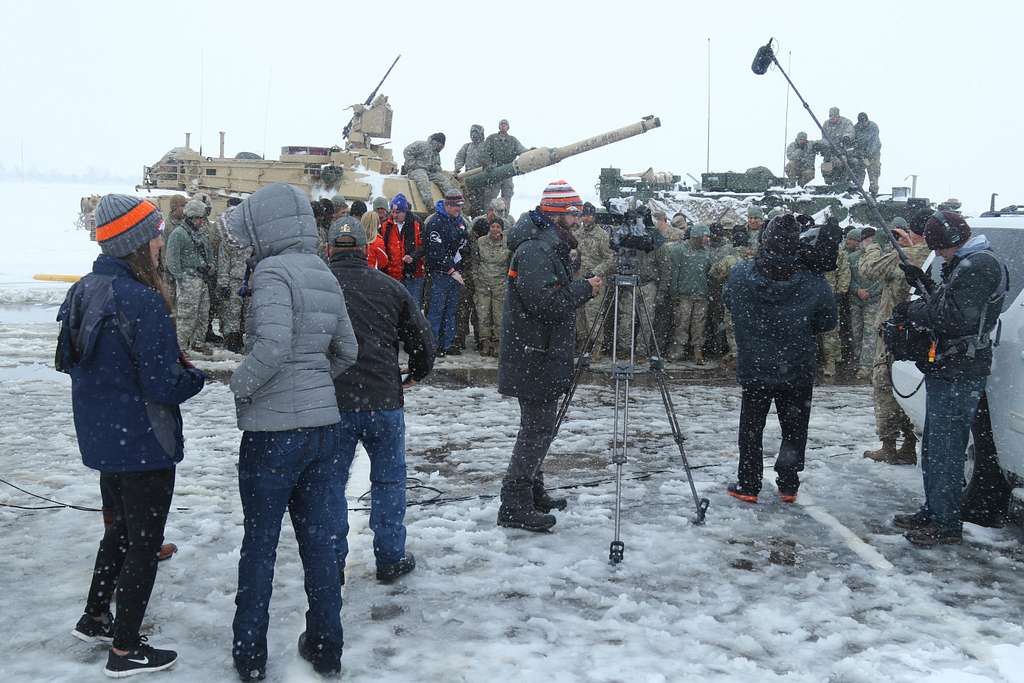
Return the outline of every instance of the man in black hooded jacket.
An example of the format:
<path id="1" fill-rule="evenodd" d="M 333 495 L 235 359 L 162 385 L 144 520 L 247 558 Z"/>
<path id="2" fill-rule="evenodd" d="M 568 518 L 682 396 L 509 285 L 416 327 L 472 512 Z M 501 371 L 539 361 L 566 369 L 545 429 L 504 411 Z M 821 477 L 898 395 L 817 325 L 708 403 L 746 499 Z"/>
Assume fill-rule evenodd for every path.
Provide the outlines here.
<path id="1" fill-rule="evenodd" d="M 558 400 L 569 388 L 572 376 L 575 335 L 575 311 L 593 297 L 601 286 L 601 278 L 573 279 L 569 255 L 574 243 L 571 231 L 583 202 L 565 182 L 549 185 L 538 208 L 523 214 L 508 235 L 508 245 L 513 254 L 510 261 L 503 315 L 498 382 L 501 395 L 518 397 L 521 413 L 521 425 L 501 491 L 501 502 L 497 522 L 500 526 L 545 532 L 556 523 L 551 510 L 565 508 L 566 499 L 553 499 L 546 493 L 541 468 L 554 434 Z"/>

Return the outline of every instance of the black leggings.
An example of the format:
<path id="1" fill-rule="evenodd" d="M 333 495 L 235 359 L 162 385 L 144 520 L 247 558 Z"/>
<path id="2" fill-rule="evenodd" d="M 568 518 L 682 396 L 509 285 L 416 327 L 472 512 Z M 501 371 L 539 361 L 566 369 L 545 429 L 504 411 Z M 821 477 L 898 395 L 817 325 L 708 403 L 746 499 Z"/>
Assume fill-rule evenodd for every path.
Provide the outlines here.
<path id="1" fill-rule="evenodd" d="M 100 484 L 105 508 L 112 512 L 112 523 L 107 527 L 97 553 L 93 577 L 85 611 L 96 618 L 107 613 L 116 588 L 116 613 L 113 646 L 118 649 L 133 649 L 139 642 L 139 632 L 156 577 L 159 549 L 163 542 L 164 529 L 174 489 L 175 468 L 143 472 L 101 473 Z"/>
<path id="2" fill-rule="evenodd" d="M 800 386 L 780 385 L 748 384 L 743 386 L 739 432 L 739 446 L 740 458 L 738 472 L 738 482 L 745 491 L 760 492 L 763 475 L 763 433 L 768 413 L 774 400 L 782 433 L 782 441 L 775 467 L 779 489 L 788 492 L 795 492 L 799 485 L 799 471 L 803 471 L 813 385 Z"/>

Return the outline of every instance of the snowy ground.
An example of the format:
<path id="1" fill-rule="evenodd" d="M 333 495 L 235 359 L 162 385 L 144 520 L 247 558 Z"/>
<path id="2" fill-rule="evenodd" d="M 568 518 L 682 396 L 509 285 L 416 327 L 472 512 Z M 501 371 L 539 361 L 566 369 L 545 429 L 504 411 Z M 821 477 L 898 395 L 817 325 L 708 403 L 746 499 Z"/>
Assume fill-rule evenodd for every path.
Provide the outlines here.
<path id="1" fill-rule="evenodd" d="M 673 390 L 698 488 L 711 502 L 706 526 L 694 528 L 688 487 L 656 392 L 641 388 L 630 411 L 640 449 L 632 453 L 624 486 L 625 563 L 612 568 L 607 561 L 614 490 L 608 460 L 612 396 L 605 386 L 583 387 L 548 461 L 548 484 L 599 483 L 567 490 L 571 504 L 549 536 L 496 528 L 498 483 L 517 429 L 518 409 L 490 386 L 468 387 L 446 382 L 417 387 L 407 395 L 409 475 L 458 502 L 409 508 L 409 546 L 419 559 L 417 571 L 393 587 L 376 584 L 365 511 L 354 511 L 343 617 L 346 633 L 344 677 L 356 681 L 771 681 L 831 683 L 1024 681 L 1023 554 L 1017 529 L 990 530 L 968 525 L 965 545 L 926 552 L 911 548 L 887 523 L 892 512 L 912 509 L 920 488 L 919 471 L 865 462 L 859 453 L 874 443 L 869 390 L 862 387 L 821 387 L 816 394 L 801 505 L 783 507 L 768 484 L 757 507 L 726 498 L 723 488 L 734 474 L 738 391 L 731 387 L 676 385 Z M 159 680 L 231 681 L 230 628 L 242 521 L 236 486 L 235 451 L 239 442 L 229 392 L 223 384 L 212 384 L 184 408 L 187 444 L 166 536 L 182 550 L 161 568 L 144 628 L 155 644 L 179 649 L 180 663 Z M 76 642 L 68 633 L 81 611 L 102 526 L 99 514 L 64 509 L 28 511 L 0 507 L 0 681 L 101 681 L 105 651 Z M 74 438 L 68 380 L 51 369 L 55 331 L 53 305 L 0 306 L 0 478 L 59 501 L 92 507 L 99 505 L 98 476 L 81 465 Z M 312 671 L 295 655 L 295 640 L 303 625 L 304 599 L 296 543 L 286 520 L 279 553 L 270 634 L 270 680 L 310 681 Z M 43 503 L 0 484 L 0 503 L 30 506 Z M 0 291 L 21 287 L 7 257 L 0 264 Z M 367 489 L 364 457 L 350 486 L 351 504 Z M 766 437 L 769 454 L 780 435 L 772 418 Z M 418 488 L 409 497 L 423 501 L 437 494 Z"/>

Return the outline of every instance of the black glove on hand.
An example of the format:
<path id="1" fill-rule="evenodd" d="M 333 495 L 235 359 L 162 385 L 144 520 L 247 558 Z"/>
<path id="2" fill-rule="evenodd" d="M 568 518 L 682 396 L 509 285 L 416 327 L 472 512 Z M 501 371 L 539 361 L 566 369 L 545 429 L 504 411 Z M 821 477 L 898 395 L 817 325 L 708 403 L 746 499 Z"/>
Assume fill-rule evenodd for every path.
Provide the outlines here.
<path id="1" fill-rule="evenodd" d="M 900 262 L 899 267 L 904 273 L 909 286 L 918 288 L 920 290 L 922 286 L 926 292 L 930 294 L 933 290 L 934 284 L 921 268 L 914 265 Z"/>

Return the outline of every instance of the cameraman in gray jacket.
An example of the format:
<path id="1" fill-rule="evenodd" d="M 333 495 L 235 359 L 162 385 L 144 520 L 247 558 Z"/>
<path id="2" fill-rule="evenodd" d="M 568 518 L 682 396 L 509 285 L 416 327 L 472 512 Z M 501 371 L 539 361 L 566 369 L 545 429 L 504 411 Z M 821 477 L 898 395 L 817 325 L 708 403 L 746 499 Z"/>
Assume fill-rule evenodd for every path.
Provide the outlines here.
<path id="1" fill-rule="evenodd" d="M 306 629 L 298 641 L 298 651 L 321 675 L 339 672 L 342 644 L 340 577 L 334 544 L 342 500 L 335 485 L 341 479 L 339 415 L 333 380 L 357 360 L 357 344 L 338 282 L 317 253 L 317 228 L 308 197 L 296 187 L 277 183 L 260 189 L 232 211 L 227 221 L 228 236 L 240 245 L 251 247 L 255 263 L 246 342 L 247 355 L 231 377 L 230 386 L 235 395 L 238 426 L 243 430 L 238 463 L 239 489 L 244 515 L 244 533 L 239 564 L 239 580 L 233 629 L 233 659 L 241 680 L 261 680 L 266 673 L 268 615 L 277 546 L 283 514 L 288 508 L 302 557 L 309 608 L 306 614 Z"/>

